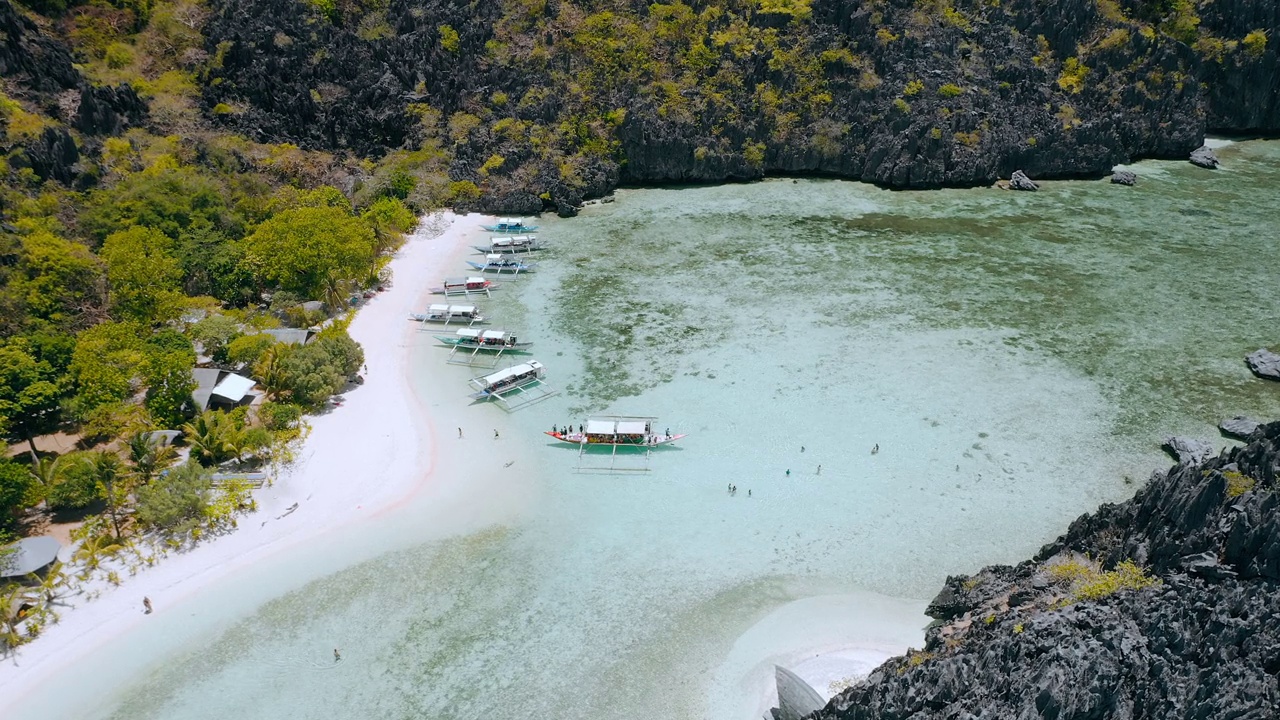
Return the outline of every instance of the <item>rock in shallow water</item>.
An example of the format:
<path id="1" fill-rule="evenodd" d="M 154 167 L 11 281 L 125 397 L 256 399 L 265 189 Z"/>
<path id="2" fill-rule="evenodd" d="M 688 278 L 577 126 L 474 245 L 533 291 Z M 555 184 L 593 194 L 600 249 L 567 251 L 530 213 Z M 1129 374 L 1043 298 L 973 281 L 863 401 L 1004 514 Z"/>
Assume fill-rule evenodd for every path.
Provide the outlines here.
<path id="1" fill-rule="evenodd" d="M 1033 181 L 1021 170 L 1017 170 L 1011 176 L 1009 185 L 1013 190 L 1028 191 L 1037 191 L 1039 188 L 1038 184 Z"/>
<path id="2" fill-rule="evenodd" d="M 1161 447 L 1169 452 L 1179 463 L 1189 462 L 1198 463 L 1214 456 L 1216 452 L 1212 445 L 1203 441 L 1177 436 L 1166 438 Z"/>
<path id="3" fill-rule="evenodd" d="M 1212 169 L 1216 169 L 1219 165 L 1219 161 L 1213 151 L 1208 146 L 1202 146 L 1192 152 L 1189 159 L 1191 163 L 1203 168 Z"/>
<path id="4" fill-rule="evenodd" d="M 1280 355 L 1265 349 L 1260 349 L 1246 356 L 1245 361 L 1249 368 L 1256 376 L 1267 379 L 1280 380 Z"/>
<path id="5" fill-rule="evenodd" d="M 1227 436 L 1242 439 L 1247 439 L 1259 427 L 1260 423 L 1250 418 L 1242 416 L 1235 416 L 1235 417 L 1221 421 L 1218 427 L 1223 434 Z"/>
<path id="6" fill-rule="evenodd" d="M 1135 173 L 1128 171 L 1118 171 L 1113 173 L 1110 180 L 1112 184 L 1118 184 L 1128 186 L 1134 186 L 1137 181 L 1137 177 Z"/>

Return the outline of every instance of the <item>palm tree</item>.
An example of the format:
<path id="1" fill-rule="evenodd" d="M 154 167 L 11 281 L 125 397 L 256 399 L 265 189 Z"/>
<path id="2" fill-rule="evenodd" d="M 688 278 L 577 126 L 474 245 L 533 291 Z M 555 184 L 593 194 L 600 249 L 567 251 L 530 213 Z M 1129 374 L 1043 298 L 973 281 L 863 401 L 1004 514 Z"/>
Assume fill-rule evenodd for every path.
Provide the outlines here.
<path id="1" fill-rule="evenodd" d="M 86 461 L 90 464 L 98 482 L 102 486 L 107 505 L 107 516 L 111 522 L 117 539 L 122 537 L 121 518 L 123 507 L 127 502 L 130 491 L 129 475 L 124 470 L 124 465 L 117 455 L 107 452 L 98 452 Z"/>
<path id="2" fill-rule="evenodd" d="M 100 565 L 102 560 L 111 556 L 125 548 L 118 538 L 113 538 L 103 533 L 97 533 L 86 536 L 77 549 L 73 556 L 75 560 L 84 562 L 87 570 L 96 570 Z"/>
<path id="3" fill-rule="evenodd" d="M 31 473 L 46 490 L 56 484 L 60 472 L 62 456 L 58 456 L 51 458 L 41 458 L 31 469 Z"/>
<path id="4" fill-rule="evenodd" d="M 352 281 L 334 272 L 330 271 L 324 278 L 322 282 L 322 300 L 328 307 L 331 314 L 337 314 L 347 309 L 347 302 L 352 292 Z"/>
<path id="5" fill-rule="evenodd" d="M 282 360 L 287 352 L 286 346 L 276 344 L 266 349 L 259 357 L 253 367 L 253 375 L 264 388 L 269 399 L 273 399 L 285 389 L 286 379 Z"/>
<path id="6" fill-rule="evenodd" d="M 140 431 L 129 436 L 127 443 L 129 460 L 134 474 L 143 484 L 148 483 L 156 473 L 171 464 L 176 458 L 176 451 L 166 443 L 159 443 L 153 440 L 150 432 Z"/>
<path id="7" fill-rule="evenodd" d="M 22 637 L 17 631 L 17 626 L 23 618 L 20 612 L 27 599 L 20 585 L 15 585 L 0 590 L 0 638 L 10 650 L 15 648 L 22 643 Z"/>
<path id="8" fill-rule="evenodd" d="M 232 419 L 223 412 L 215 410 L 207 410 L 182 427 L 193 453 L 202 465 L 209 466 L 215 465 L 225 460 L 235 450 L 229 441 L 237 429 Z"/>

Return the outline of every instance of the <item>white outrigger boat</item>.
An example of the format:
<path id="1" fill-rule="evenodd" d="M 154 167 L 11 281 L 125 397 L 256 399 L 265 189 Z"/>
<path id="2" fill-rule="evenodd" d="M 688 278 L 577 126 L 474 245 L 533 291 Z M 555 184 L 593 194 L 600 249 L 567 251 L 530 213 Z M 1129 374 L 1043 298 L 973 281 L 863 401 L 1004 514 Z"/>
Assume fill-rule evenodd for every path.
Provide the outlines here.
<path id="1" fill-rule="evenodd" d="M 447 362 L 450 364 L 492 368 L 496 366 L 504 353 L 521 353 L 532 346 L 533 342 L 519 342 L 515 335 L 505 330 L 481 330 L 473 328 L 464 328 L 456 331 L 454 336 L 435 335 L 436 340 L 451 348 Z"/>
<path id="2" fill-rule="evenodd" d="M 477 251 L 487 254 L 510 254 L 525 253 L 543 249 L 536 235 L 523 234 L 511 236 L 491 237 L 489 246 L 473 246 Z"/>
<path id="3" fill-rule="evenodd" d="M 656 425 L 657 418 L 628 416 L 604 415 L 589 417 L 584 425 L 579 425 L 577 431 L 572 427 L 563 428 L 557 427 L 545 434 L 560 442 L 579 446 L 578 470 L 596 470 L 612 472 L 633 471 L 649 471 L 648 461 L 652 451 L 659 446 L 667 445 L 684 438 L 687 434 L 673 434 L 668 428 L 659 434 Z M 606 447 L 610 452 L 610 463 L 606 466 L 589 466 L 583 464 L 589 450 Z M 644 465 L 640 467 L 618 466 L 619 449 L 627 454 L 634 450 L 643 451 Z"/>
<path id="4" fill-rule="evenodd" d="M 470 396 L 478 401 L 495 400 L 500 402 L 509 410 L 515 410 L 553 396 L 557 392 L 544 384 L 545 370 L 543 365 L 534 359 L 484 376 L 473 378 L 469 383 L 478 390 Z"/>
<path id="5" fill-rule="evenodd" d="M 492 225 L 482 225 L 484 229 L 491 232 L 508 233 L 520 233 L 534 231 L 539 227 L 535 225 L 527 225 L 523 218 L 498 218 L 496 224 Z"/>
<path id="6" fill-rule="evenodd" d="M 472 261 L 466 261 L 467 265 L 480 272 L 510 273 L 514 275 L 524 272 L 529 272 L 536 266 L 537 262 L 526 262 L 507 255 L 496 253 L 491 253 L 486 255 L 484 264 Z"/>
<path id="7" fill-rule="evenodd" d="M 422 323 L 433 323 L 445 325 L 465 325 L 470 326 L 487 322 L 487 320 L 475 305 L 430 304 L 425 313 L 410 313 L 410 319 Z"/>
<path id="8" fill-rule="evenodd" d="M 490 291 L 497 288 L 497 284 L 483 277 L 468 277 L 464 278 L 449 278 L 444 280 L 441 287 L 431 288 L 430 292 L 434 294 L 442 294 L 447 296 L 459 295 L 483 294 L 488 296 Z"/>
<path id="9" fill-rule="evenodd" d="M 592 416 L 576 431 L 572 428 L 560 428 L 544 433 L 560 441 L 576 445 L 584 444 L 647 447 L 653 447 L 668 444 L 683 438 L 688 434 L 672 434 L 668 428 L 662 433 L 655 432 L 654 423 L 657 418 L 624 416 Z"/>

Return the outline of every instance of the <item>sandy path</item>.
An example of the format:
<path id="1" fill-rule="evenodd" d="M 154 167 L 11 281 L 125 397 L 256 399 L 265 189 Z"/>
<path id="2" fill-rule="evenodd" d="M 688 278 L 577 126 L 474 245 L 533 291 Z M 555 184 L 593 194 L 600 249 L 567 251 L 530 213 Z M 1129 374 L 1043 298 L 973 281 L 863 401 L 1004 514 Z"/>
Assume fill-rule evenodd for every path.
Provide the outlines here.
<path id="1" fill-rule="evenodd" d="M 417 401 L 429 404 L 432 398 L 420 398 L 411 380 L 410 341 L 419 326 L 407 320 L 407 312 L 423 308 L 428 301 L 427 287 L 458 271 L 460 259 L 478 229 L 478 217 L 462 218 L 447 213 L 429 218 L 392 261 L 393 286 L 367 302 L 350 325 L 350 335 L 364 346 L 368 371 L 365 383 L 347 394 L 342 406 L 310 419 L 312 430 L 294 465 L 273 486 L 256 492 L 261 510 L 240 520 L 240 529 L 180 555 L 172 555 L 115 588 L 104 585 L 101 597 L 91 602 L 75 601 L 76 607 L 62 611 L 62 620 L 0 665 L 0 706 L 15 702 L 93 650 L 126 633 L 142 621 L 141 600 L 145 595 L 155 600 L 156 617 L 164 615 L 167 606 L 195 594 L 232 572 L 299 544 L 400 505 L 424 489 L 437 459 L 432 448 L 441 448 L 431 421 Z"/>

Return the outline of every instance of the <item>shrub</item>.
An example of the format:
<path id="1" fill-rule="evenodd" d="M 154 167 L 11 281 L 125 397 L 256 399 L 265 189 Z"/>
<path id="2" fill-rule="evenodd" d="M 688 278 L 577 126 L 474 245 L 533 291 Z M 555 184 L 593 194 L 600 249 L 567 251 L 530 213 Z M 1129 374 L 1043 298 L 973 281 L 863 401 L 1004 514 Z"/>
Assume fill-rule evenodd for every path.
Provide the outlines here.
<path id="1" fill-rule="evenodd" d="M 1268 39 L 1266 30 L 1261 29 L 1256 29 L 1245 36 L 1241 43 L 1244 48 L 1247 55 L 1252 58 L 1259 58 L 1265 53 Z"/>
<path id="2" fill-rule="evenodd" d="M 742 145 L 743 157 L 751 166 L 760 167 L 764 164 L 766 146 L 762 143 L 746 141 Z"/>
<path id="3" fill-rule="evenodd" d="M 904 114 L 909 114 L 911 110 L 911 106 L 902 98 L 897 98 L 893 103 L 893 108 L 898 112 Z"/>
<path id="4" fill-rule="evenodd" d="M 158 476 L 150 483 L 137 491 L 136 518 L 145 527 L 174 534 L 187 534 L 199 525 L 208 504 L 208 498 L 212 487 L 211 472 L 194 462 L 188 462 Z"/>
<path id="5" fill-rule="evenodd" d="M 1086 557 L 1073 555 L 1061 561 L 1051 564 L 1044 569 L 1052 580 L 1068 585 L 1073 603 L 1083 600 L 1097 600 L 1127 589 L 1138 590 L 1159 584 L 1160 580 L 1149 576 L 1131 560 L 1121 561 L 1112 571 L 1103 571 L 1097 563 Z"/>
<path id="6" fill-rule="evenodd" d="M 128 45 L 123 43 L 115 42 L 107 46 L 104 57 L 105 61 L 110 68 L 114 69 L 118 69 L 126 67 L 134 62 L 134 56 L 133 49 Z"/>
<path id="7" fill-rule="evenodd" d="M 443 24 L 437 27 L 440 37 L 440 43 L 442 48 L 449 52 L 454 53 L 458 52 L 460 48 L 460 37 L 457 31 L 447 24 Z"/>
<path id="8" fill-rule="evenodd" d="M 1131 38 L 1129 30 L 1122 28 L 1116 28 L 1098 43 L 1098 48 L 1108 50 L 1119 48 L 1128 44 Z"/>
<path id="9" fill-rule="evenodd" d="M 1079 93 L 1083 88 L 1084 80 L 1090 69 L 1082 63 L 1075 56 L 1064 60 L 1062 71 L 1058 79 L 1058 85 L 1062 90 L 1075 94 Z"/>
<path id="10" fill-rule="evenodd" d="M 1222 475 L 1226 483 L 1226 494 L 1227 498 L 1235 498 L 1240 496 L 1251 490 L 1255 487 L 1256 482 L 1253 478 L 1236 471 L 1224 471 Z"/>
<path id="11" fill-rule="evenodd" d="M 922 91 L 924 87 L 923 81 L 917 80 L 911 80 L 904 86 L 903 93 L 904 96 L 909 97 L 916 95 Z"/>
<path id="12" fill-rule="evenodd" d="M 886 45 L 901 38 L 900 36 L 885 28 L 879 28 L 876 33 L 876 37 L 878 42 Z"/>
<path id="13" fill-rule="evenodd" d="M 963 92 L 962 88 L 954 84 L 948 83 L 938 88 L 938 93 L 941 97 L 948 98 L 953 98 L 962 94 Z"/>
<path id="14" fill-rule="evenodd" d="M 221 116 L 233 114 L 235 109 L 227 103 L 219 102 L 211 110 L 212 114 Z"/>
<path id="15" fill-rule="evenodd" d="M 100 484 L 92 462 L 89 453 L 76 453 L 65 456 L 63 467 L 57 482 L 47 490 L 46 499 L 49 508 L 55 510 L 81 510 L 104 500 L 106 495 Z"/>
<path id="16" fill-rule="evenodd" d="M 254 335 L 246 335 L 234 338 L 227 344 L 225 355 L 226 362 L 236 366 L 243 367 L 253 365 L 264 352 L 275 344 L 275 340 L 272 336 L 265 334 L 258 334 Z"/>

